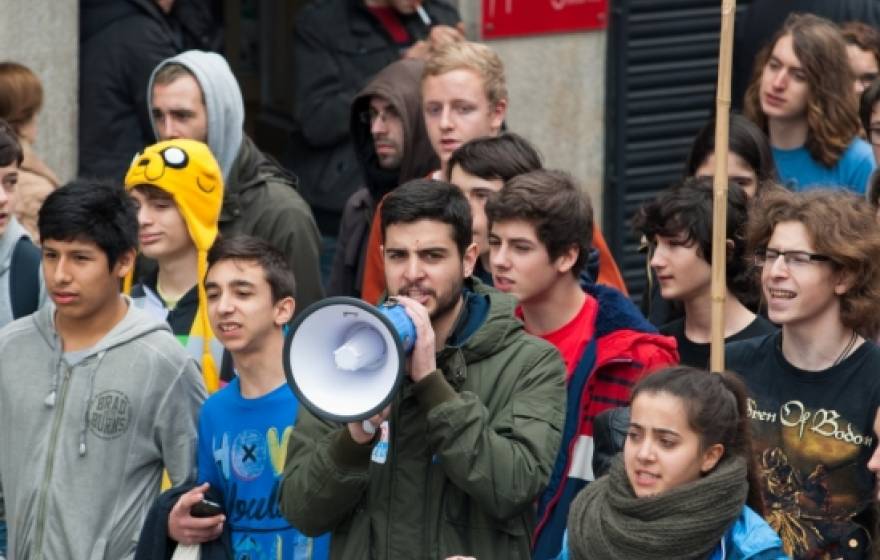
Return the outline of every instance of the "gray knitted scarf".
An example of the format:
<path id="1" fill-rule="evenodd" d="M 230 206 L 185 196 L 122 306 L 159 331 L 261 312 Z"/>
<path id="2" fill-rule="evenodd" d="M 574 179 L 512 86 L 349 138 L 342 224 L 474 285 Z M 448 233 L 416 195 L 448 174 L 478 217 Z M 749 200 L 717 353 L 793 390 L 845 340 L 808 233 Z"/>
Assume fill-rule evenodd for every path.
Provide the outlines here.
<path id="1" fill-rule="evenodd" d="M 571 505 L 568 520 L 569 544 L 574 560 L 670 560 L 705 559 L 718 544 L 727 530 L 740 514 L 746 501 L 748 486 L 746 461 L 741 458 L 726 458 L 705 477 L 656 496 L 641 498 L 636 497 L 628 480 L 622 459 L 619 455 L 613 462 L 608 475 L 592 483 L 579 494 Z"/>

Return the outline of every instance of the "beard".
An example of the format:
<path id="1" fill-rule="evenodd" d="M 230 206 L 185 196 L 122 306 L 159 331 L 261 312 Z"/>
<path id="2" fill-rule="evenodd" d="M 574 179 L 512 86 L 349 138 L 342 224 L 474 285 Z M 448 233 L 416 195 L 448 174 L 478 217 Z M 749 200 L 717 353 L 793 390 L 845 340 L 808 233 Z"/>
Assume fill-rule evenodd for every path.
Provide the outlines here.
<path id="1" fill-rule="evenodd" d="M 464 285 L 464 276 L 458 275 L 454 282 L 450 285 L 448 290 L 439 291 L 423 287 L 416 284 L 411 284 L 401 287 L 394 295 L 409 296 L 411 290 L 417 290 L 430 296 L 435 302 L 435 308 L 429 312 L 429 317 L 433 323 L 454 311 L 462 296 Z"/>
<path id="2" fill-rule="evenodd" d="M 461 299 L 463 290 L 464 278 L 459 276 L 455 282 L 450 286 L 450 290 L 439 296 L 435 291 L 434 296 L 436 303 L 436 307 L 429 315 L 433 324 L 455 310 L 456 306 Z"/>

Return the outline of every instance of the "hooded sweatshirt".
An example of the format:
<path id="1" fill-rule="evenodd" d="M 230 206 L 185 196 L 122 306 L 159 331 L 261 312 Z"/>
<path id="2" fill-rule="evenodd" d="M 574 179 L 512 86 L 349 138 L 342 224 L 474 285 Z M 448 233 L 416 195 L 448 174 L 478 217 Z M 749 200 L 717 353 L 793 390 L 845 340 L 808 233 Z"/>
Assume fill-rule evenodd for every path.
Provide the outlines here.
<path id="1" fill-rule="evenodd" d="M 350 128 L 357 156 L 366 177 L 366 186 L 374 200 L 378 200 L 397 186 L 412 179 L 425 177 L 439 167 L 439 161 L 431 145 L 424 123 L 421 106 L 421 79 L 425 62 L 413 59 L 404 59 L 391 64 L 378 73 L 353 101 L 350 117 Z M 363 115 L 368 113 L 370 101 L 374 95 L 386 99 L 401 117 L 404 134 L 400 167 L 391 171 L 380 168 L 374 145 L 369 121 L 364 122 Z"/>
<path id="2" fill-rule="evenodd" d="M 190 50 L 162 61 L 153 71 L 147 87 L 147 106 L 152 107 L 152 93 L 155 76 L 165 66 L 171 63 L 177 63 L 189 69 L 195 76 L 202 91 L 207 114 L 207 143 L 222 169 L 224 182 L 228 183 L 233 165 L 243 140 L 244 106 L 240 88 L 226 60 L 220 54 L 195 50 Z M 153 122 L 153 133 L 158 141 L 159 135 Z"/>
<path id="3" fill-rule="evenodd" d="M 127 314 L 93 348 L 65 355 L 54 323 L 55 309 L 53 304 L 0 330 L 0 485 L 5 499 L 11 559 L 124 559 L 132 556 L 146 512 L 158 493 L 163 467 L 167 472 L 175 485 L 194 477 L 197 413 L 206 395 L 197 366 L 170 334 L 167 326 L 129 304 Z"/>
<path id="4" fill-rule="evenodd" d="M 358 95 L 353 102 L 350 117 L 350 127 L 355 153 L 362 168 L 366 184 L 349 198 L 343 211 L 328 291 L 332 295 L 358 296 L 363 279 L 364 262 L 371 223 L 374 216 L 376 202 L 396 187 L 412 179 L 424 177 L 439 166 L 439 161 L 429 141 L 421 109 L 421 77 L 425 62 L 413 59 L 405 59 L 393 63 L 382 70 Z M 374 96 L 381 96 L 394 108 L 401 119 L 403 127 L 402 157 L 399 168 L 383 169 L 378 162 L 369 120 L 363 117 L 368 114 L 371 100 Z"/>
<path id="5" fill-rule="evenodd" d="M 13 321 L 14 317 L 10 289 L 10 276 L 13 253 L 19 240 L 28 235 L 16 218 L 11 218 L 6 229 L 0 237 L 0 327 Z M 33 280 L 39 283 L 39 304 L 42 305 L 46 300 L 45 286 L 42 274 Z"/>

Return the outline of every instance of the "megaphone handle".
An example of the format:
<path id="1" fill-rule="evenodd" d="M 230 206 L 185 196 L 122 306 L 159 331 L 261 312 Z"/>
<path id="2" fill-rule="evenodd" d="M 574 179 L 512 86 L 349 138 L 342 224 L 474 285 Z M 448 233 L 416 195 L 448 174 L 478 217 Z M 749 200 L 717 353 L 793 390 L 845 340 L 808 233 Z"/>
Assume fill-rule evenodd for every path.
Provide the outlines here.
<path id="1" fill-rule="evenodd" d="M 367 419 L 362 421 L 362 428 L 367 434 L 374 435 L 376 431 L 376 426 Z"/>

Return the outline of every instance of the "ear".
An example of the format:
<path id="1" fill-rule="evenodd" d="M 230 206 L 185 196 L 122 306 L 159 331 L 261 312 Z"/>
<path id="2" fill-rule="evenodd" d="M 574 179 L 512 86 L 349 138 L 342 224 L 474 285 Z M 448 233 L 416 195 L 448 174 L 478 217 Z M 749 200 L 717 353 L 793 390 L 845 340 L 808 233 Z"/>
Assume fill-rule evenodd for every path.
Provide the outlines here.
<path id="1" fill-rule="evenodd" d="M 852 272 L 840 271 L 835 276 L 834 293 L 839 296 L 843 296 L 852 288 L 855 283 Z"/>
<path id="2" fill-rule="evenodd" d="M 466 278 L 472 275 L 479 253 L 478 247 L 476 243 L 471 243 L 466 249 L 462 256 L 463 268 L 463 277 Z"/>
<path id="3" fill-rule="evenodd" d="M 273 314 L 276 326 L 281 326 L 289 322 L 293 315 L 295 308 L 295 302 L 294 297 L 287 297 L 283 298 L 274 304 Z"/>
<path id="4" fill-rule="evenodd" d="M 716 443 L 711 446 L 703 453 L 701 467 L 701 471 L 704 475 L 714 469 L 717 464 L 723 456 L 725 450 L 724 445 L 720 443 Z"/>
<path id="5" fill-rule="evenodd" d="M 577 261 L 580 253 L 579 247 L 571 246 L 555 260 L 554 265 L 558 272 L 562 274 L 569 273 Z"/>
<path id="6" fill-rule="evenodd" d="M 119 255 L 115 264 L 112 273 L 114 275 L 121 279 L 125 278 L 134 266 L 136 258 L 136 249 L 131 249 L 124 252 Z"/>
<path id="7" fill-rule="evenodd" d="M 498 101 L 491 110 L 491 128 L 497 135 L 500 131 L 505 118 L 508 106 L 508 100 L 505 98 Z"/>

